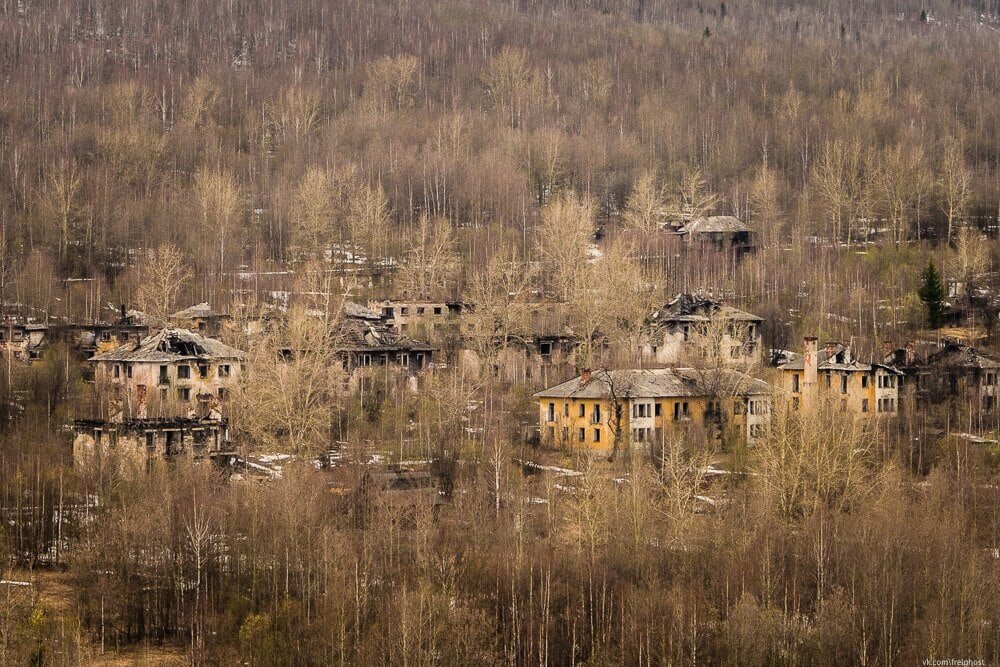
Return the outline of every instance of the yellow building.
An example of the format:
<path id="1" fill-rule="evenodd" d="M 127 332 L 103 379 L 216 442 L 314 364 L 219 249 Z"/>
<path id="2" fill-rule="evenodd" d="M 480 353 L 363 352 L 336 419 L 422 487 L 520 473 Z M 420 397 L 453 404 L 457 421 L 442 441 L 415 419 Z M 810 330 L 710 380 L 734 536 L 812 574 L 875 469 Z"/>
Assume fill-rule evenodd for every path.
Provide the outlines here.
<path id="1" fill-rule="evenodd" d="M 805 338 L 803 355 L 779 367 L 782 372 L 782 387 L 789 397 L 790 405 L 793 411 L 813 404 L 818 398 L 841 402 L 843 409 L 863 414 L 876 415 L 897 413 L 899 382 L 902 373 L 891 366 L 861 363 L 853 357 L 850 348 L 839 343 L 827 343 L 823 350 L 819 350 L 816 337 Z"/>
<path id="2" fill-rule="evenodd" d="M 617 438 L 628 443 L 657 443 L 672 430 L 693 425 L 725 425 L 734 429 L 745 441 L 756 437 L 767 423 L 770 411 L 770 390 L 766 383 L 731 369 L 701 370 L 689 368 L 584 371 L 580 376 L 535 394 L 539 409 L 541 440 L 546 445 L 611 451 Z"/>

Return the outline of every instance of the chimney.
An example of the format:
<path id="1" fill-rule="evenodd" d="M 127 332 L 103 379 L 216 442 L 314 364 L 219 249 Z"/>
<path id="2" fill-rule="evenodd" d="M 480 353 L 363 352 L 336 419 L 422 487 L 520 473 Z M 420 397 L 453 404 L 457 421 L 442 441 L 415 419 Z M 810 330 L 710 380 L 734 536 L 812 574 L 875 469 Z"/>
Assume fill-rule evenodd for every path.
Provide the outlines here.
<path id="1" fill-rule="evenodd" d="M 582 387 L 589 384 L 592 378 L 592 374 L 591 369 L 587 368 L 582 369 L 580 376 L 580 383 Z"/>
<path id="2" fill-rule="evenodd" d="M 818 339 L 815 337 L 806 337 L 804 340 L 803 365 L 804 369 L 803 374 L 802 393 L 804 402 L 810 401 L 815 395 L 818 378 Z"/>

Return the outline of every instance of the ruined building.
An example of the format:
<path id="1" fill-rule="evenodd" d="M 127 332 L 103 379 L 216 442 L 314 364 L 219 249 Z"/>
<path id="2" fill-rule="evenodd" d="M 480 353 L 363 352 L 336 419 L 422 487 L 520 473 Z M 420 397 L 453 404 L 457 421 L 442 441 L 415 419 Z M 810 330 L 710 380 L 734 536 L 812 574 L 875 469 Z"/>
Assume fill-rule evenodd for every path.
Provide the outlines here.
<path id="1" fill-rule="evenodd" d="M 94 368 L 95 384 L 102 413 L 96 418 L 74 421 L 74 464 L 84 466 L 111 459 L 133 468 L 141 462 L 170 457 L 185 452 L 197 455 L 215 453 L 226 447 L 228 433 L 224 413 L 225 402 L 239 378 L 245 357 L 244 353 L 221 342 L 184 329 L 166 328 L 143 339 L 94 356 L 89 361 Z"/>
<path id="2" fill-rule="evenodd" d="M 652 313 L 646 323 L 646 335 L 641 352 L 645 362 L 656 364 L 673 364 L 702 357 L 708 357 L 736 365 L 748 365 L 759 360 L 761 352 L 761 332 L 762 318 L 706 297 L 694 294 L 678 294 L 674 299 Z"/>
<path id="3" fill-rule="evenodd" d="M 838 401 L 843 409 L 866 415 L 896 414 L 899 408 L 899 386 L 902 373 L 889 365 L 859 362 L 849 347 L 837 342 L 829 342 L 819 351 L 816 337 L 806 337 L 802 355 L 780 366 L 782 389 L 787 393 L 792 410 L 813 407 L 820 400 Z"/>

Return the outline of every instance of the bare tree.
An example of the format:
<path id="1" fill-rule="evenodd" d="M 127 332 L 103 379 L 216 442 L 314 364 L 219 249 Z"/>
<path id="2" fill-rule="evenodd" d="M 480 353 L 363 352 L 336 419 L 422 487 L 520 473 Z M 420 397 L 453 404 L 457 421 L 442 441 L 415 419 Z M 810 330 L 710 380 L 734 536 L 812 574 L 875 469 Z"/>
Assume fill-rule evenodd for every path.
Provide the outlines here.
<path id="1" fill-rule="evenodd" d="M 971 196 L 971 174 L 965 162 L 962 143 L 954 138 L 949 138 L 945 144 L 937 186 L 939 193 L 939 205 L 947 220 L 946 237 L 950 243 L 953 236 L 953 230 L 955 222 L 963 218 Z"/>
<path id="2" fill-rule="evenodd" d="M 537 240 L 538 250 L 552 287 L 565 301 L 569 299 L 587 265 L 589 248 L 594 236 L 594 205 L 587 197 L 582 199 L 573 192 L 568 192 L 548 203 L 542 210 Z"/>
<path id="3" fill-rule="evenodd" d="M 529 307 L 530 288 L 535 274 L 533 267 L 520 261 L 512 247 L 498 249 L 491 257 L 484 271 L 473 272 L 467 294 L 472 311 L 464 317 L 472 327 L 469 334 L 478 353 L 491 370 L 498 354 L 510 344 L 523 339 L 531 330 Z"/>
<path id="4" fill-rule="evenodd" d="M 397 284 L 402 288 L 403 292 L 413 298 L 429 299 L 442 297 L 448 294 L 453 286 L 460 270 L 460 259 L 456 249 L 456 243 L 450 222 L 444 218 L 422 215 L 418 221 L 416 227 L 409 235 L 404 262 L 397 279 Z"/>
<path id="5" fill-rule="evenodd" d="M 180 291 L 192 276 L 188 261 L 180 250 L 172 244 L 164 244 L 148 252 L 141 272 L 141 276 L 136 295 L 138 308 L 156 320 L 164 322 L 175 309 Z"/>
<path id="6" fill-rule="evenodd" d="M 195 174 L 194 187 L 196 201 L 201 220 L 202 229 L 211 233 L 217 253 L 219 272 L 226 270 L 229 248 L 240 222 L 241 208 L 241 195 L 239 187 L 232 175 L 223 170 L 203 168 Z"/>
<path id="7" fill-rule="evenodd" d="M 292 205 L 291 222 L 289 233 L 289 245 L 293 259 L 315 255 L 322 250 L 329 236 L 336 206 L 332 180 L 327 170 L 321 167 L 311 167 L 304 174 L 296 189 Z"/>

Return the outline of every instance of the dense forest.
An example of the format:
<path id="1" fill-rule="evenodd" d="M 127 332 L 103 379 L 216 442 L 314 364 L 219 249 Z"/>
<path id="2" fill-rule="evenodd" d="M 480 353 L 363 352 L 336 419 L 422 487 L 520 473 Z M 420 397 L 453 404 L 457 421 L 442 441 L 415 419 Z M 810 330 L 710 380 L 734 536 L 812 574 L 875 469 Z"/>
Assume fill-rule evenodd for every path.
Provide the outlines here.
<path id="1" fill-rule="evenodd" d="M 991 295 L 1000 282 L 1000 0 L 389 0 L 176 0 L 0 0 L 0 297 L 6 322 L 113 321 L 123 306 L 161 317 L 200 300 L 244 319 L 292 293 L 310 313 L 347 299 L 439 299 L 474 303 L 472 345 L 492 360 L 499 330 L 503 343 L 540 325 L 530 305 L 559 303 L 556 328 L 571 328 L 581 340 L 580 366 L 632 363 L 628 349 L 645 314 L 679 292 L 705 291 L 763 316 L 765 348 L 795 349 L 804 335 L 848 341 L 869 356 L 927 334 L 926 267 L 940 266 L 943 281 Z M 232 399 L 233 430 L 243 451 L 265 445 L 299 455 L 279 479 L 234 481 L 213 467 L 179 460 L 135 480 L 109 469 L 75 470 L 66 425 L 93 396 L 82 365 L 62 346 L 29 365 L 3 359 L 0 384 L 0 664 L 87 664 L 114 656 L 141 664 L 914 664 L 925 658 L 1000 661 L 1000 452 L 993 423 L 985 446 L 927 435 L 970 421 L 969 412 L 912 414 L 876 427 L 824 410 L 802 417 L 778 411 L 760 444 L 723 452 L 729 468 L 706 503 L 706 473 L 719 453 L 697 438 L 608 463 L 565 451 L 552 461 L 574 471 L 572 481 L 533 469 L 536 380 L 518 385 L 444 365 L 416 393 L 387 382 L 361 394 L 315 388 L 338 343 L 302 325 L 259 340 L 242 332 L 230 342 L 249 351 L 248 381 L 274 389 L 264 396 L 250 386 Z M 311 461 L 336 440 L 345 440 L 366 458 L 431 460 L 434 494 L 388 491 L 363 464 L 322 471 Z M 660 227 L 664 216 L 734 215 L 754 229 L 756 250 L 743 255 L 686 245 Z M 984 327 L 981 347 L 995 350 L 997 309 L 985 296 L 971 325 Z M 278 373 L 277 350 L 310 350 Z"/>

